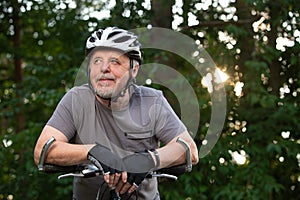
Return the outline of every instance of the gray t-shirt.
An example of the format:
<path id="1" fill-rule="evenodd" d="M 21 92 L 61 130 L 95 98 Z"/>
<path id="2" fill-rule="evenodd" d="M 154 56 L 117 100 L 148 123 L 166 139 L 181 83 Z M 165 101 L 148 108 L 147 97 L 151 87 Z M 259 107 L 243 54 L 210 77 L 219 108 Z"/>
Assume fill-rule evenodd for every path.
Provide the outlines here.
<path id="1" fill-rule="evenodd" d="M 154 149 L 159 147 L 159 142 L 165 144 L 186 130 L 186 128 L 176 115 L 160 91 L 147 87 L 134 85 L 130 89 L 131 98 L 128 107 L 121 110 L 108 109 L 98 101 L 88 85 L 83 85 L 73 88 L 67 92 L 58 105 L 55 111 L 47 124 L 61 131 L 71 141 L 77 144 L 92 144 L 99 143 L 106 146 L 113 152 L 122 158 L 134 152 L 138 152 L 146 150 Z M 101 196 L 107 196 L 108 190 L 103 183 L 103 178 L 101 177 L 87 178 L 83 179 L 79 178 L 74 178 L 74 199 L 93 200 L 96 196 L 99 189 Z M 131 199 L 135 199 L 135 195 L 140 199 L 155 199 L 158 193 L 157 186 L 157 180 L 153 178 L 151 179 L 145 179 Z"/>

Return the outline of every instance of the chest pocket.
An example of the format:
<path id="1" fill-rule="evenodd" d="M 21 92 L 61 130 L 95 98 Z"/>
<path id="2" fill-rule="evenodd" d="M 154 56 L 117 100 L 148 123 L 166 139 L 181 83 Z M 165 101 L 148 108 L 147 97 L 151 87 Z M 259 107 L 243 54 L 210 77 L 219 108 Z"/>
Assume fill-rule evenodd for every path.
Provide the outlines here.
<path id="1" fill-rule="evenodd" d="M 135 152 L 139 152 L 141 151 L 153 149 L 157 147 L 157 140 L 155 136 L 152 132 L 151 129 L 150 131 L 138 132 L 126 132 L 125 135 L 127 146 L 127 150 Z"/>

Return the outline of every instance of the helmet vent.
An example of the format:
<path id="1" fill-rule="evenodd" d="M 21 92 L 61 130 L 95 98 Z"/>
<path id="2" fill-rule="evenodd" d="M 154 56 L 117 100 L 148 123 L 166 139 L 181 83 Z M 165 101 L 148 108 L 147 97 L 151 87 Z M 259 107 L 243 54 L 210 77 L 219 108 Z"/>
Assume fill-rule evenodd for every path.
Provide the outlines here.
<path id="1" fill-rule="evenodd" d="M 125 36 L 117 38 L 113 41 L 117 43 L 122 43 L 127 41 L 131 39 L 132 38 L 128 36 Z"/>
<path id="2" fill-rule="evenodd" d="M 102 35 L 102 31 L 97 31 L 96 34 L 99 39 L 100 39 Z"/>
<path id="3" fill-rule="evenodd" d="M 107 39 L 109 39 L 114 36 L 119 34 L 123 32 L 117 31 L 113 32 L 111 32 L 107 37 Z"/>
<path id="4" fill-rule="evenodd" d="M 95 42 L 96 41 L 94 37 L 90 37 L 89 41 L 91 42 Z"/>

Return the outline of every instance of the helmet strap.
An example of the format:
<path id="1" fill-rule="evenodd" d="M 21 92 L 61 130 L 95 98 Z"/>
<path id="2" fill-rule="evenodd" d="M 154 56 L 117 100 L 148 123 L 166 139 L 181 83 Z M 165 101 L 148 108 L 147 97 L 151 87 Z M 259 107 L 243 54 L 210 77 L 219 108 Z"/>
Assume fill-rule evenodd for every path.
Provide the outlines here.
<path id="1" fill-rule="evenodd" d="M 125 94 L 127 89 L 130 90 L 130 86 L 134 84 L 135 83 L 135 79 L 132 76 L 132 74 L 134 63 L 133 59 L 130 58 L 130 62 L 129 77 L 125 86 L 119 94 L 112 98 L 110 99 L 114 102 L 117 102 L 117 100 L 119 97 L 123 97 Z"/>

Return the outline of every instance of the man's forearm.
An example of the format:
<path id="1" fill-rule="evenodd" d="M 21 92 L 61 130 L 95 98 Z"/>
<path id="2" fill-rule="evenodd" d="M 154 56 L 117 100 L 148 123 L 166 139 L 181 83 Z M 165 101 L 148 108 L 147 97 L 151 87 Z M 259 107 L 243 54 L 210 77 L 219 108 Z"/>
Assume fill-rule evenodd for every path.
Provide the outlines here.
<path id="1" fill-rule="evenodd" d="M 36 144 L 34 151 L 34 159 L 36 164 L 38 164 L 41 154 L 43 148 L 46 143 L 52 136 L 55 140 L 51 145 L 48 150 L 46 154 L 46 158 L 45 162 L 50 164 L 54 164 L 63 166 L 79 164 L 87 160 L 87 153 L 94 145 L 71 144 L 68 141 L 65 135 L 58 130 L 50 126 L 46 125 L 43 130 Z"/>
<path id="2" fill-rule="evenodd" d="M 184 164 L 186 161 L 186 148 L 181 144 L 177 142 L 176 141 L 178 137 L 176 137 L 169 143 L 167 145 L 157 149 L 160 159 L 160 164 L 159 168 L 163 168 Z M 199 160 L 197 147 L 195 143 L 192 138 L 191 138 L 187 132 L 185 132 L 178 136 L 184 140 L 189 147 L 191 159 L 193 165 L 197 164 Z"/>
<path id="3" fill-rule="evenodd" d="M 177 143 L 172 143 L 158 149 L 157 150 L 158 153 L 160 158 L 160 164 L 159 168 L 165 168 L 167 167 L 179 165 L 184 163 L 185 161 L 185 151 L 184 147 L 181 144 Z"/>
<path id="4" fill-rule="evenodd" d="M 49 151 L 46 158 L 46 162 L 50 164 L 54 164 L 63 166 L 74 165 L 82 163 L 86 161 L 88 152 L 94 145 L 90 145 L 72 144 L 57 141 L 53 143 L 53 145 L 49 150 Z"/>

